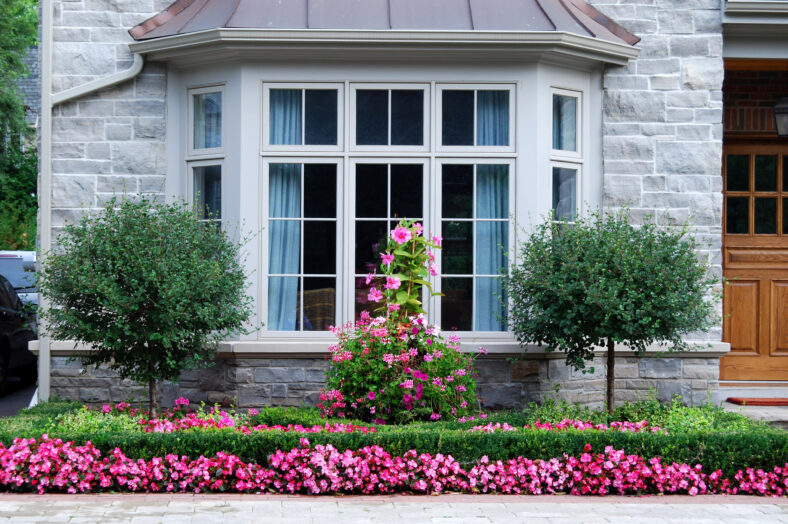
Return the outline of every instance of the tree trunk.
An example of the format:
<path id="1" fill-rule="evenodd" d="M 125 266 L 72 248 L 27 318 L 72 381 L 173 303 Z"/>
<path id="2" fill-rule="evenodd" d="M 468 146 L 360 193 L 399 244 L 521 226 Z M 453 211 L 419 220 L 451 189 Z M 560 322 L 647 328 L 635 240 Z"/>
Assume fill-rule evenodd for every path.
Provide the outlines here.
<path id="1" fill-rule="evenodd" d="M 607 389 L 606 396 L 607 410 L 609 415 L 613 415 L 614 405 L 615 367 L 615 354 L 614 356 L 615 342 L 613 339 L 608 337 L 607 342 Z"/>
<path id="2" fill-rule="evenodd" d="M 149 402 L 150 406 L 151 418 L 158 418 L 158 408 L 159 408 L 157 395 L 156 388 L 156 378 L 149 378 Z"/>

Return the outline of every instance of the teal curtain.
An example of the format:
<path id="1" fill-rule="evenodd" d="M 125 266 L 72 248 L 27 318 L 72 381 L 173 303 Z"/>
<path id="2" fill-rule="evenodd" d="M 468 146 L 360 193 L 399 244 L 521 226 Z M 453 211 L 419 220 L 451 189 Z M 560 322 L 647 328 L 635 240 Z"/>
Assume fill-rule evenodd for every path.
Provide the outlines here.
<path id="1" fill-rule="evenodd" d="M 476 273 L 480 275 L 496 275 L 507 267 L 507 258 L 504 250 L 508 248 L 509 188 L 509 165 L 478 165 L 477 170 L 477 191 Z M 498 277 L 476 277 L 476 310 L 476 331 L 505 331 L 504 311 L 499 297 L 503 297 L 503 288 Z"/>
<path id="2" fill-rule="evenodd" d="M 298 89 L 270 89 L 269 141 L 273 145 L 301 145 L 302 141 L 302 90 Z"/>
<path id="3" fill-rule="evenodd" d="M 301 164 L 271 164 L 269 168 L 269 197 L 270 217 L 274 220 L 269 220 L 269 273 L 273 275 L 292 275 L 294 276 L 269 276 L 268 308 L 268 329 L 274 331 L 292 331 L 298 329 L 299 323 L 298 304 L 300 261 L 300 220 L 280 220 L 288 218 L 301 218 Z"/>
<path id="4" fill-rule="evenodd" d="M 477 95 L 477 146 L 509 146 L 509 91 L 478 90 Z"/>

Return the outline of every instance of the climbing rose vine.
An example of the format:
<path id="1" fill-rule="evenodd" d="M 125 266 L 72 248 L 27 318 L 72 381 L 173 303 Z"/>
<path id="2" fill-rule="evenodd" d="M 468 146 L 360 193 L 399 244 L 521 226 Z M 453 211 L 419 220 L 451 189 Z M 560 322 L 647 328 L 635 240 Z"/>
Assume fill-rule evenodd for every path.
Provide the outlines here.
<path id="1" fill-rule="evenodd" d="M 421 223 L 402 220 L 391 232 L 385 250 L 379 253 L 381 274 L 374 271 L 367 276 L 366 283 L 371 286 L 367 298 L 369 303 L 375 304 L 373 312 L 363 311 L 358 322 L 331 329 L 339 341 L 330 347 L 331 363 L 325 390 L 321 392 L 318 406 L 325 416 L 349 417 L 381 423 L 389 422 L 404 423 L 415 420 L 464 419 L 477 411 L 473 362 L 474 357 L 460 352 L 459 338 L 455 333 L 445 337 L 439 327 L 427 322 L 422 302 L 423 295 L 433 294 L 429 278 L 439 273 L 432 250 L 441 248 L 441 236 L 425 237 Z"/>
<path id="2" fill-rule="evenodd" d="M 519 457 L 505 461 L 491 461 L 486 456 L 464 467 L 449 455 L 407 452 L 402 456 L 393 456 L 377 445 L 355 450 L 340 451 L 330 445 L 311 445 L 305 437 L 301 439 L 301 448 L 273 452 L 265 465 L 244 462 L 237 456 L 221 452 L 212 457 L 189 458 L 172 454 L 147 460 L 128 458 L 118 447 L 105 457 L 93 444 L 77 445 L 44 435 L 39 439 L 16 439 L 8 448 L 0 442 L 0 491 L 49 493 L 138 492 L 216 492 L 334 494 L 342 493 L 381 494 L 403 492 L 428 493 L 454 492 L 473 493 L 540 494 L 567 493 L 575 495 L 640 494 L 744 494 L 783 496 L 788 492 L 788 464 L 768 470 L 748 468 L 738 471 L 733 478 L 724 478 L 720 471 L 705 473 L 701 465 L 663 464 L 658 457 L 648 459 L 606 446 L 603 453 L 593 452 L 589 444 L 579 457 L 565 455 L 548 460 Z"/>

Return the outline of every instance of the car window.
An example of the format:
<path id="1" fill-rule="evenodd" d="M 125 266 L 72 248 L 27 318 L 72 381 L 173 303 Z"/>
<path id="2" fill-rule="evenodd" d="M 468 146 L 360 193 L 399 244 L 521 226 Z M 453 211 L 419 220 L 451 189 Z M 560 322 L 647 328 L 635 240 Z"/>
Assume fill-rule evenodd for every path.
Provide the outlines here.
<path id="1" fill-rule="evenodd" d="M 0 277 L 0 307 L 12 309 L 16 309 L 16 303 L 17 297 L 15 292 L 9 282 L 5 278 Z"/>
<path id="2" fill-rule="evenodd" d="M 12 287 L 17 289 L 24 288 L 31 288 L 35 286 L 35 277 L 34 273 L 24 271 L 24 260 L 21 258 L 0 258 L 0 274 L 7 279 L 11 283 Z"/>

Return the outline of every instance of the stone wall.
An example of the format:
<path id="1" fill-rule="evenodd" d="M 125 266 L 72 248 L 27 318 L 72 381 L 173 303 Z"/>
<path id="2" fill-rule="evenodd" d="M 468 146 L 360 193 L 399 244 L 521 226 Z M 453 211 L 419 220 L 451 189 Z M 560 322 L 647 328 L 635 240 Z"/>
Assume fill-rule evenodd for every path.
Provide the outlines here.
<path id="1" fill-rule="evenodd" d="M 131 81 L 57 107 L 53 111 L 52 136 L 52 210 L 53 237 L 65 223 L 74 221 L 86 210 L 101 207 L 112 195 L 163 194 L 166 164 L 165 108 L 166 78 L 164 65 L 149 62 L 138 77 Z M 52 84 L 55 93 L 130 67 L 133 60 L 127 44 L 132 41 L 127 29 L 153 15 L 170 4 L 168 0 L 55 0 L 53 23 L 53 61 Z"/>
<path id="2" fill-rule="evenodd" d="M 170 406 L 177 396 L 185 396 L 194 402 L 218 403 L 246 408 L 274 405 L 285 406 L 315 405 L 329 362 L 323 357 L 312 356 L 303 358 L 220 358 L 212 368 L 185 373 L 178 384 L 166 384 L 161 387 L 162 405 Z M 585 373 L 568 368 L 561 358 L 535 356 L 512 363 L 504 356 L 488 356 L 477 360 L 478 394 L 485 409 L 516 409 L 525 407 L 530 402 L 540 402 L 548 398 L 558 398 L 585 406 L 600 407 L 604 401 L 606 376 L 603 358 L 598 356 L 593 363 L 594 372 Z M 718 388 L 719 358 L 698 353 L 686 353 L 679 357 L 635 357 L 622 352 L 616 363 L 616 392 L 618 403 L 646 398 L 653 389 L 660 400 L 670 400 L 673 395 L 681 395 L 686 402 L 696 404 L 706 401 L 711 393 Z M 53 357 L 52 362 L 52 393 L 61 397 L 93 403 L 128 400 L 146 401 L 147 388 L 128 381 L 121 381 L 112 373 L 102 369 L 85 368 L 78 362 L 67 362 L 67 357 Z"/>
<path id="3" fill-rule="evenodd" d="M 597 8 L 640 37 L 640 56 L 623 67 L 609 67 L 604 76 L 604 203 L 607 209 L 630 208 L 635 221 L 641 221 L 648 215 L 665 224 L 689 222 L 700 247 L 700 254 L 710 260 L 715 274 L 721 276 L 722 200 L 721 152 L 722 146 L 722 85 L 724 73 L 722 52 L 721 1 L 714 0 L 588 0 Z M 721 325 L 710 333 L 692 338 L 721 340 Z"/>

